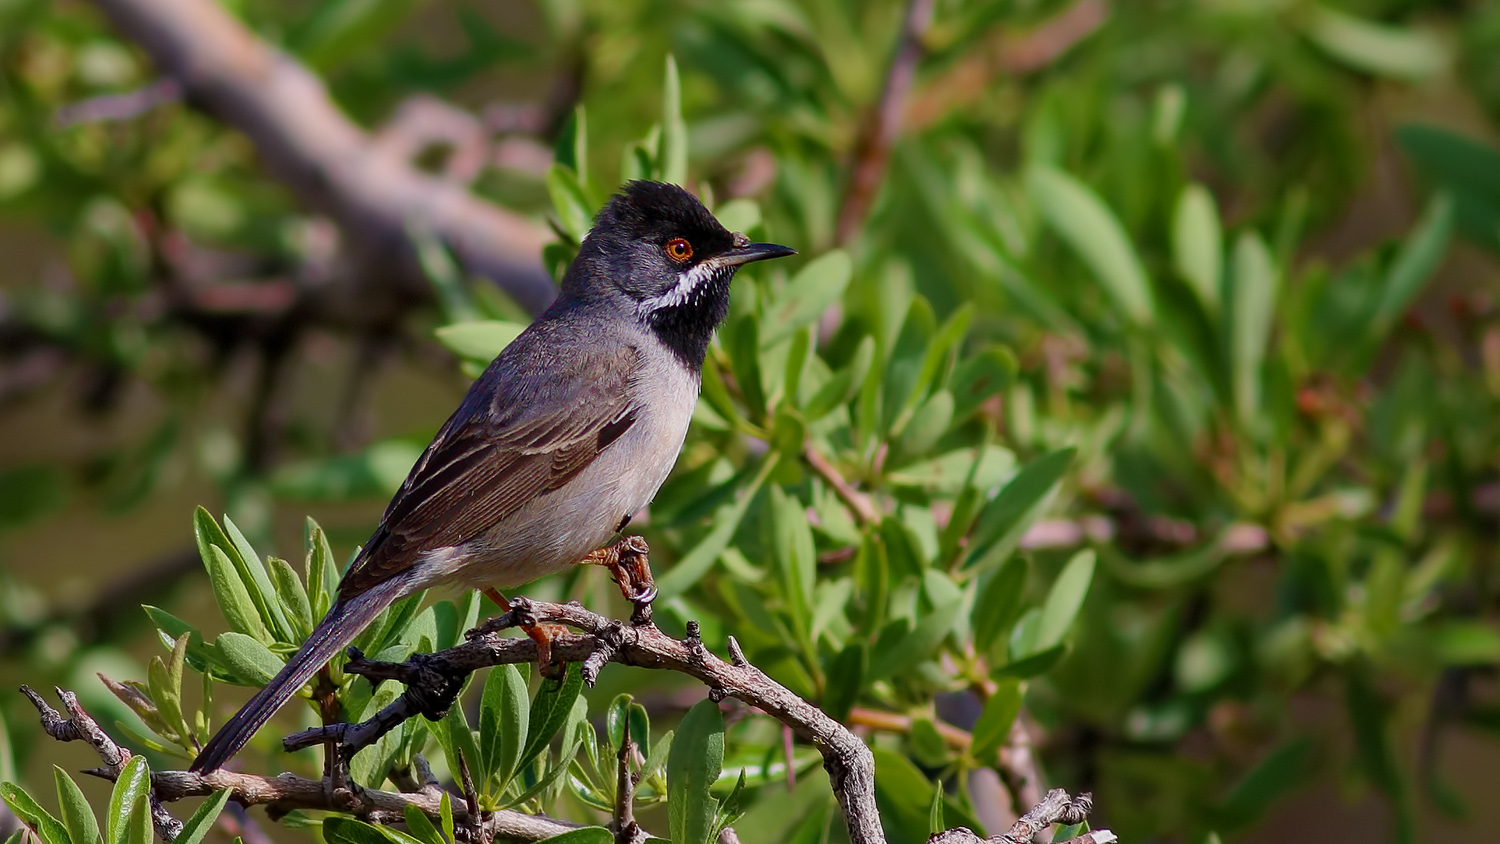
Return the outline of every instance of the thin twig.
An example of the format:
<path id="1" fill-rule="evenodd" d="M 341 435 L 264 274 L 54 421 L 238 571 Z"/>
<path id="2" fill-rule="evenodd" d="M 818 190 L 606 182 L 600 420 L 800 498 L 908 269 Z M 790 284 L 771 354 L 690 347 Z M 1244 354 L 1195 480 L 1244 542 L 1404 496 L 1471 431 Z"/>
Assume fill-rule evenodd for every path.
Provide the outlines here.
<path id="1" fill-rule="evenodd" d="M 59 108 L 54 115 L 55 124 L 63 128 L 77 124 L 132 119 L 168 102 L 176 102 L 182 100 L 182 87 L 176 79 L 165 78 L 157 80 L 141 88 L 123 93 L 96 97 Z"/>
<path id="2" fill-rule="evenodd" d="M 21 691 L 38 710 L 44 730 L 53 738 L 60 741 L 80 740 L 89 744 L 104 763 L 103 767 L 88 772 L 97 773 L 112 780 L 118 778 L 132 755 L 107 735 L 80 705 L 75 694 L 57 687 L 56 692 L 69 716 L 66 720 L 28 686 L 22 686 Z M 149 801 L 153 825 L 158 835 L 165 841 L 172 841 L 183 830 L 183 823 L 168 812 L 153 788 Z"/>
<path id="3" fill-rule="evenodd" d="M 861 525 L 877 524 L 880 520 L 880 513 L 870 498 L 853 487 L 812 443 L 808 443 L 803 452 L 804 458 L 815 473 L 827 483 L 844 504 L 849 507 Z"/>

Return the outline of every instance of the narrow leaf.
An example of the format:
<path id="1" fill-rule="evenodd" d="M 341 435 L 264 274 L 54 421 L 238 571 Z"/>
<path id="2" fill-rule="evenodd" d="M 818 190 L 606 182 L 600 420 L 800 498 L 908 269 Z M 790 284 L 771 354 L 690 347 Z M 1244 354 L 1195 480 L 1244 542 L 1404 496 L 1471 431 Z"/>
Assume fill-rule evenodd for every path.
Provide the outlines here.
<path id="1" fill-rule="evenodd" d="M 1013 552 L 1025 532 L 1041 515 L 1058 487 L 1072 460 L 1075 450 L 1070 447 L 1049 453 L 1028 463 L 981 512 L 978 517 L 970 553 L 965 563 L 966 568 L 983 570 L 999 564 Z"/>
<path id="2" fill-rule="evenodd" d="M 1220 299 L 1223 249 L 1221 224 L 1214 198 L 1204 186 L 1198 183 L 1192 183 L 1184 187 L 1178 199 L 1173 220 L 1173 258 L 1176 269 L 1197 296 L 1205 312 L 1215 317 L 1220 312 Z"/>
<path id="3" fill-rule="evenodd" d="M 60 767 L 54 766 L 54 776 L 62 819 L 72 844 L 96 844 L 100 838 L 100 831 L 92 809 L 79 787 L 69 774 Z"/>
<path id="4" fill-rule="evenodd" d="M 971 756 L 981 765 L 994 765 L 998 749 L 1007 742 L 1012 725 L 1020 710 L 1024 694 L 1021 683 L 1013 679 L 1005 679 L 998 683 L 995 691 L 986 703 L 972 730 Z"/>
<path id="5" fill-rule="evenodd" d="M 212 828 L 217 818 L 234 792 L 229 789 L 224 789 L 214 793 L 208 800 L 203 803 L 185 823 L 182 831 L 172 844 L 198 844 Z"/>
<path id="6" fill-rule="evenodd" d="M 106 820 L 107 844 L 126 844 L 131 838 L 129 827 L 131 816 L 136 806 L 146 801 L 150 787 L 150 772 L 145 757 L 137 755 L 129 758 L 114 785 L 109 802 Z"/>
<path id="7" fill-rule="evenodd" d="M 1091 269 L 1095 277 L 1128 321 L 1140 327 L 1149 326 L 1154 320 L 1154 302 L 1147 275 L 1138 255 L 1116 216 L 1093 191 L 1070 175 L 1045 165 L 1036 165 L 1025 174 L 1027 187 L 1044 220 Z"/>
<path id="8" fill-rule="evenodd" d="M 1035 639 L 1035 650 L 1043 650 L 1058 644 L 1071 626 L 1081 608 L 1091 583 L 1095 567 L 1096 555 L 1092 549 L 1085 549 L 1076 553 L 1064 567 L 1043 605 Z"/>
<path id="9" fill-rule="evenodd" d="M 710 795 L 710 788 L 720 775 L 724 750 L 724 721 L 717 704 L 710 700 L 703 700 L 690 709 L 676 732 L 667 763 L 669 830 L 673 844 L 710 844 L 708 838 L 714 824 L 719 802 Z"/>

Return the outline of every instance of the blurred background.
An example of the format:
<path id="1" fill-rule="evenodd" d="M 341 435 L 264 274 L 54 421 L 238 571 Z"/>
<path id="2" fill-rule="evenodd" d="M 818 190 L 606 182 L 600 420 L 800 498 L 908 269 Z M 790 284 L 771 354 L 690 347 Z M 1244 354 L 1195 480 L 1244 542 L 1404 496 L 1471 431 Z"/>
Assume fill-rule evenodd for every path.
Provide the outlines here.
<path id="1" fill-rule="evenodd" d="M 744 2 L 347 0 L 310 4 L 272 0 L 0 0 L 0 687 L 75 688 L 104 723 L 133 718 L 92 675 L 142 679 L 160 644 L 140 604 L 155 604 L 212 634 L 224 628 L 193 542 L 193 508 L 229 515 L 259 550 L 301 563 L 304 519 L 315 517 L 346 560 L 487 355 L 542 305 L 593 211 L 624 177 L 659 174 L 689 183 L 730 224 L 799 249 L 800 258 L 741 281 L 683 464 L 645 525 L 659 576 L 688 560 L 665 621 L 717 614 L 710 642 L 758 625 L 802 642 L 752 642 L 752 660 L 872 733 L 929 789 L 945 782 L 959 810 L 984 815 L 972 776 L 1025 744 L 1045 785 L 1095 792 L 1099 821 L 1127 841 L 1430 840 L 1499 834 L 1500 704 L 1496 542 L 1500 493 L 1500 5 L 1479 0 L 748 0 Z M 23 698 L 0 693 L 0 777 L 43 787 L 50 766 L 89 767 L 86 753 L 45 740 Z M 812 523 L 807 596 L 785 587 L 774 540 L 786 499 Z M 975 715 L 1008 682 L 1025 703 L 1014 729 L 972 756 Z M 1059 453 L 1064 466 L 1011 516 L 988 506 L 1020 467 Z M 910 681 L 863 672 L 835 695 L 841 653 L 878 661 L 907 635 Z M 740 832 L 746 842 L 783 833 L 769 788 Z M 537 591 L 603 599 L 608 584 L 590 574 Z M 610 687 L 648 697 L 664 679 L 634 672 Z M 1032 629 L 1074 598 L 1055 639 Z M 965 620 L 942 630 L 922 622 L 941 611 Z M 264 824 L 275 841 L 304 835 Z"/>

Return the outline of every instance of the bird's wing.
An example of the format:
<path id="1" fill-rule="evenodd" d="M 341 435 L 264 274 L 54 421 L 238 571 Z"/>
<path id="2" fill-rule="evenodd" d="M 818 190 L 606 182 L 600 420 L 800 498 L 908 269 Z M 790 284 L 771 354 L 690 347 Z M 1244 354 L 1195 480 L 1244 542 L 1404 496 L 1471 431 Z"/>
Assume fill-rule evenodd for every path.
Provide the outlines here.
<path id="1" fill-rule="evenodd" d="M 457 545 L 481 535 L 535 497 L 565 485 L 635 423 L 638 409 L 630 400 L 629 383 L 640 356 L 634 347 L 623 346 L 607 351 L 569 350 L 565 358 L 548 361 L 523 359 L 512 366 L 491 368 L 498 377 L 504 370 L 509 377 L 482 378 L 420 458 L 384 514 L 379 529 L 344 578 L 339 594 L 349 598 L 411 567 L 424 551 Z"/>

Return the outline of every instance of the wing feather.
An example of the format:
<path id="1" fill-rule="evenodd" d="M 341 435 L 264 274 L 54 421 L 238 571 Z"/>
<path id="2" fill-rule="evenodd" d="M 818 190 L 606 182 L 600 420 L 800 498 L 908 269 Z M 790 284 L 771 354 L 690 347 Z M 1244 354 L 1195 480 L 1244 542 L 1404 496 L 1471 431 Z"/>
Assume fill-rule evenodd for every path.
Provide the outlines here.
<path id="1" fill-rule="evenodd" d="M 386 510 L 379 528 L 345 577 L 339 593 L 348 598 L 408 569 L 424 551 L 457 545 L 483 535 L 538 495 L 559 489 L 588 466 L 637 421 L 637 409 L 630 400 L 630 380 L 637 367 L 640 352 L 628 345 L 610 351 L 579 355 L 547 364 L 538 360 L 506 361 L 504 353 L 475 385 L 460 408 L 429 445 Z M 506 368 L 518 375 L 509 379 L 502 377 Z"/>

